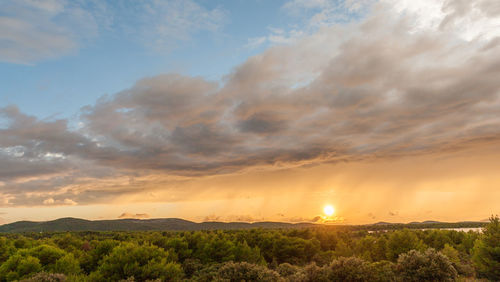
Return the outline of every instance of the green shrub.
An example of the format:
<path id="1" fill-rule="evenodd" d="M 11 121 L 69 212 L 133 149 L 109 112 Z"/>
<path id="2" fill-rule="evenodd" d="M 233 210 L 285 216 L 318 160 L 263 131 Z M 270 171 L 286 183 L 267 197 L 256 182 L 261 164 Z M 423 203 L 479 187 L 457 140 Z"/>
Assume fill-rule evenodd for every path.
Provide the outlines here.
<path id="1" fill-rule="evenodd" d="M 401 254 L 396 265 L 396 271 L 399 277 L 403 281 L 454 281 L 457 276 L 457 272 L 447 257 L 431 248 L 430 248 L 423 253 L 419 251 L 412 250 L 404 254 Z"/>
<path id="2" fill-rule="evenodd" d="M 370 281 L 375 274 L 375 272 L 371 264 L 362 259 L 355 257 L 342 257 L 338 259 L 333 260 L 329 267 L 331 271 L 329 278 L 334 281 Z"/>
<path id="3" fill-rule="evenodd" d="M 278 273 L 263 266 L 252 264 L 245 262 L 227 262 L 220 267 L 217 274 L 217 278 L 222 280 L 235 281 L 270 281 L 268 282 L 276 281 L 280 281 L 281 279 Z"/>
<path id="4" fill-rule="evenodd" d="M 20 281 L 23 282 L 65 282 L 67 281 L 67 277 L 63 274 L 59 273 L 54 273 L 40 272 L 30 277 L 31 278 Z"/>

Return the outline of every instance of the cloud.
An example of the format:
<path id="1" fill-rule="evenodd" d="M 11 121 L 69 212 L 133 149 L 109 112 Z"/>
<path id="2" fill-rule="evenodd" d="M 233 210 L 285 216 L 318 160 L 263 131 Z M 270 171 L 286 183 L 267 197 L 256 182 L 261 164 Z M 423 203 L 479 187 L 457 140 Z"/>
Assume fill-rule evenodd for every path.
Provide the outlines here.
<path id="1" fill-rule="evenodd" d="M 393 211 L 389 211 L 388 214 L 391 216 L 398 216 L 399 214 L 399 212 L 398 211 L 394 211 L 393 213 Z"/>
<path id="2" fill-rule="evenodd" d="M 497 28 L 500 23 L 500 5 L 494 1 L 489 0 L 467 1 L 450 0 L 440 1 L 425 0 L 416 2 L 414 1 L 403 1 L 383 0 L 399 13 L 405 13 L 408 18 L 413 21 L 413 30 L 432 29 L 436 29 L 448 33 L 452 33 L 464 40 L 490 40 L 500 35 Z"/>
<path id="3" fill-rule="evenodd" d="M 261 46 L 262 45 L 266 42 L 267 38 L 268 37 L 263 36 L 261 37 L 257 37 L 249 38 L 247 43 L 245 46 L 245 47 L 250 49 L 254 49 Z"/>
<path id="4" fill-rule="evenodd" d="M 137 37 L 148 46 L 157 51 L 167 51 L 171 50 L 177 46 L 179 41 L 185 41 L 190 39 L 199 32 L 214 32 L 219 30 L 226 21 L 227 16 L 227 12 L 221 8 L 207 9 L 194 1 L 190 0 L 171 0 L 167 1 L 146 1 L 140 9 L 139 23 L 141 23 L 136 30 L 132 32 Z M 138 16 L 134 10 L 134 14 L 128 15 L 134 17 Z M 128 22 L 131 17 L 123 17 Z"/>
<path id="5" fill-rule="evenodd" d="M 43 200 L 42 204 L 44 205 L 53 206 L 73 206 L 78 204 L 78 203 L 71 199 L 67 198 L 61 199 L 48 198 L 44 200 Z"/>
<path id="6" fill-rule="evenodd" d="M 55 200 L 53 198 L 49 198 L 43 201 L 44 206 L 45 205 L 50 205 L 54 204 Z"/>
<path id="7" fill-rule="evenodd" d="M 104 1 L 82 1 L 48 0 L 37 1 L 25 0 L 7 0 L 2 3 L 3 7 L 0 17 L 0 61 L 21 64 L 33 64 L 37 62 L 74 53 L 104 33 L 112 32 L 114 37 L 124 40 L 133 40 L 146 47 L 160 52 L 169 51 L 177 47 L 181 42 L 189 40 L 200 31 L 217 32 L 226 21 L 227 12 L 221 8 L 207 9 L 192 0 L 146 1 L 121 1 L 117 4 Z"/>
<path id="8" fill-rule="evenodd" d="M 392 156 L 414 154 L 497 136 L 496 124 L 500 121 L 494 113 L 498 103 L 497 60 L 498 46 L 483 53 L 484 43 L 459 41 L 451 34 L 449 39 L 438 32 L 406 33 L 404 21 L 398 17 L 390 18 L 380 11 L 355 28 L 333 28 L 291 46 L 274 47 L 239 66 L 227 77 L 224 86 L 201 79 L 176 75 L 165 75 L 141 80 L 132 88 L 101 100 L 95 106 L 87 108 L 83 116 L 86 129 L 97 136 L 102 147 L 112 151 L 120 147 L 120 153 L 107 155 L 101 161 L 107 165 L 136 167 L 161 170 L 183 175 L 214 174 L 234 171 L 256 166 L 291 166 L 314 162 L 362 159 L 373 156 Z M 339 32 L 345 33 L 343 41 L 318 60 L 313 59 L 324 51 L 317 51 L 335 42 Z"/>
<path id="9" fill-rule="evenodd" d="M 305 0 L 292 0 L 285 3 L 282 8 L 285 11 L 289 14 L 296 17 L 302 17 L 305 21 L 307 27 L 308 29 L 329 26 L 336 24 L 349 22 L 367 13 L 370 8 L 375 1 L 371 0 L 349 0 L 345 1 L 323 0 L 303 1 Z"/>
<path id="10" fill-rule="evenodd" d="M 69 54 L 78 50 L 81 44 L 96 37 L 99 31 L 99 22 L 102 5 L 91 1 L 84 5 L 79 1 L 50 0 L 38 1 L 23 0 L 19 1 L 7 0 L 2 3 L 3 8 L 0 17 L 0 61 L 15 63 L 28 64 L 47 59 Z"/>
<path id="11" fill-rule="evenodd" d="M 249 38 L 245 48 L 254 49 L 263 46 L 267 46 L 286 45 L 293 44 L 305 37 L 316 33 L 320 28 L 332 26 L 338 24 L 344 24 L 356 21 L 366 13 L 375 1 L 371 0 L 348 0 L 344 1 L 322 0 L 305 1 L 301 0 L 293 0 L 285 3 L 280 9 L 287 15 L 292 17 L 295 21 L 299 20 L 300 24 L 295 24 L 285 27 L 278 28 L 276 27 L 268 27 L 268 35 Z"/>
<path id="12" fill-rule="evenodd" d="M 413 14 L 393 9 L 383 2 L 375 5 L 367 18 L 355 24 L 326 27 L 289 45 L 275 46 L 239 65 L 220 82 L 176 74 L 166 74 L 142 79 L 128 89 L 100 99 L 93 105 L 84 108 L 80 115 L 81 128 L 71 129 L 66 120 L 40 120 L 22 113 L 14 105 L 0 110 L 5 125 L 0 128 L 0 179 L 4 184 L 0 191 L 5 205 L 40 205 L 47 197 L 63 203 L 66 198 L 83 204 L 101 202 L 124 195 L 145 192 L 163 187 L 179 187 L 186 179 L 253 170 L 272 170 L 330 163 L 397 158 L 440 152 L 452 152 L 499 142 L 500 72 L 500 44 L 498 40 L 483 37 L 467 40 L 451 27 L 439 28 L 442 23 L 415 30 Z M 190 195 L 177 189 L 169 201 L 181 199 Z"/>
<path id="13" fill-rule="evenodd" d="M 323 223 L 324 221 L 322 217 L 323 216 L 316 216 L 312 218 L 307 218 L 303 217 L 298 216 L 294 217 L 288 218 L 283 221 L 285 221 L 293 223 L 307 223 L 305 222 L 314 223 Z"/>
<path id="14" fill-rule="evenodd" d="M 203 222 L 210 222 L 217 221 L 215 222 L 223 221 L 222 217 L 214 214 L 210 214 L 212 215 L 208 215 L 203 218 Z"/>
<path id="15" fill-rule="evenodd" d="M 146 213 L 138 213 L 134 214 L 125 212 L 118 216 L 119 219 L 146 219 L 150 218 L 150 215 Z"/>
<path id="16" fill-rule="evenodd" d="M 224 216 L 212 214 L 204 217 L 202 221 L 205 222 L 250 222 L 248 223 L 256 222 L 260 222 L 266 220 L 262 217 L 257 217 L 246 214 L 232 214 Z"/>

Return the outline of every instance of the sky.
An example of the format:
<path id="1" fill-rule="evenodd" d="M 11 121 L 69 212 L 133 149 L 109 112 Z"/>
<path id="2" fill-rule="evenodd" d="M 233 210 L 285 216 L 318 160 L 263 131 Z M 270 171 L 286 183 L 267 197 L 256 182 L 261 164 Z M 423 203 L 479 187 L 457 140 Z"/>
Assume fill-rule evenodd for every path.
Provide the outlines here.
<path id="1" fill-rule="evenodd" d="M 23 220 L 49 220 L 64 217 L 96 219 L 177 217 L 195 221 L 253 221 L 317 222 L 359 224 L 387 221 L 391 222 L 483 220 L 500 211 L 500 172 L 500 2 L 493 0 L 344 0 L 223 1 L 193 0 L 98 1 L 94 0 L 0 0 L 0 224 Z M 322 214 L 325 204 L 336 208 L 333 217 Z"/>

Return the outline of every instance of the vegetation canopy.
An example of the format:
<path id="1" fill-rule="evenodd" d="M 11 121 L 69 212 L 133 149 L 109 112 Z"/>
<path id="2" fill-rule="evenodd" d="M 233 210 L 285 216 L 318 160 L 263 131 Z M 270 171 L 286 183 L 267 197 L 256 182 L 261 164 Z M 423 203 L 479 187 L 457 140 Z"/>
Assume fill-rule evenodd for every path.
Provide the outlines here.
<path id="1" fill-rule="evenodd" d="M 467 232 L 437 229 L 425 230 L 409 229 L 369 232 L 365 230 L 351 230 L 329 226 L 288 229 L 257 229 L 189 231 L 176 232 L 166 231 L 103 232 L 3 233 L 0 237 L 0 281 L 232 281 L 454 281 L 458 279 L 482 278 L 494 281 L 500 280 L 500 226 L 498 217 L 492 217 L 482 233 L 471 231 Z"/>

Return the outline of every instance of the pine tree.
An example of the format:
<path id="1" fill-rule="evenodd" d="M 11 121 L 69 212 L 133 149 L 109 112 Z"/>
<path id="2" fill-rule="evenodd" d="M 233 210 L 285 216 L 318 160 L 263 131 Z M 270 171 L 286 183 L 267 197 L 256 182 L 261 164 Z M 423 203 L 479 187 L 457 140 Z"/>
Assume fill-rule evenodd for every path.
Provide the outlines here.
<path id="1" fill-rule="evenodd" d="M 480 275 L 494 281 L 500 281 L 500 221 L 498 216 L 492 216 L 490 219 L 490 223 L 484 228 L 483 233 L 478 240 L 476 240 L 473 251 L 473 261 Z"/>

